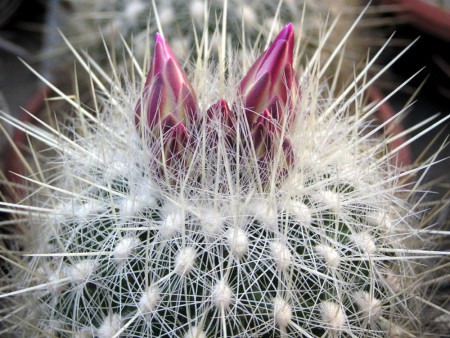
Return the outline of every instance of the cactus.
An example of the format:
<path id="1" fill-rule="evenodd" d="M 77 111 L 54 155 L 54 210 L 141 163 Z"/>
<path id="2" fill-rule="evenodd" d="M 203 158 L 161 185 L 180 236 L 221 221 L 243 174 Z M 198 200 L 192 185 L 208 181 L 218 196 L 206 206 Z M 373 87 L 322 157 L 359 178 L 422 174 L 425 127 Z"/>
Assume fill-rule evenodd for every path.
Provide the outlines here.
<path id="1" fill-rule="evenodd" d="M 396 151 L 386 148 L 390 141 L 379 133 L 383 126 L 373 127 L 366 121 L 379 105 L 363 105 L 366 72 L 358 74 L 348 91 L 353 94 L 336 97 L 321 80 L 320 60 L 314 58 L 301 73 L 293 67 L 294 26 L 286 25 L 268 48 L 245 74 L 230 67 L 226 79 L 204 59 L 187 76 L 165 39 L 157 35 L 149 74 L 136 67 L 144 85 L 108 78 L 103 85 L 86 61 L 85 65 L 101 92 L 95 116 L 67 94 L 60 93 L 75 110 L 76 118 L 68 132 L 48 126 L 34 127 L 7 117 L 2 117 L 45 144 L 52 151 L 47 159 L 35 154 L 40 171 L 27 179 L 37 189 L 20 203 L 3 203 L 3 209 L 23 219 L 23 242 L 16 242 L 22 253 L 3 248 L 2 255 L 8 258 L 10 270 L 4 278 L 2 320 L 7 330 L 24 336 L 95 337 L 411 337 L 421 332 L 417 318 L 420 294 L 417 282 L 423 274 L 417 263 L 443 253 L 421 250 L 421 211 L 404 198 L 405 187 L 400 178 L 420 169 L 404 173 L 392 164 Z"/>

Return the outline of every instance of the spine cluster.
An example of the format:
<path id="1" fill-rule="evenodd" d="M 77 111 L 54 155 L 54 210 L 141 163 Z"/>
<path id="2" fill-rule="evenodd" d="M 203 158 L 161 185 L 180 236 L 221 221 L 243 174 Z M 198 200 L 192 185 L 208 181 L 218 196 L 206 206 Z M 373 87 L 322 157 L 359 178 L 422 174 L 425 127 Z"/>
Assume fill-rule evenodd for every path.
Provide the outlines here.
<path id="1" fill-rule="evenodd" d="M 142 90 L 123 89 L 116 84 L 94 117 L 76 103 L 77 122 L 85 126 L 84 131 L 68 137 L 55 129 L 19 125 L 58 154 L 52 162 L 58 169 L 40 172 L 40 179 L 31 181 L 38 185 L 40 198 L 32 196 L 23 203 L 9 206 L 10 212 L 27 209 L 25 255 L 7 277 L 10 291 L 3 295 L 10 307 L 12 316 L 5 319 L 14 331 L 32 336 L 89 337 L 413 337 L 417 334 L 416 267 L 413 255 L 418 238 L 418 212 L 401 197 L 400 173 L 393 165 L 384 139 L 361 116 L 371 116 L 377 107 L 363 105 L 364 85 L 355 80 L 353 95 L 334 97 L 327 86 L 318 83 L 319 61 L 314 61 L 300 77 L 293 67 L 294 31 L 289 23 L 243 76 L 235 76 L 225 86 L 225 99 L 209 94 L 219 92 L 213 69 L 202 74 L 213 90 L 197 91 L 188 79 L 200 74 L 186 75 L 166 41 L 157 34 L 152 62 Z"/>

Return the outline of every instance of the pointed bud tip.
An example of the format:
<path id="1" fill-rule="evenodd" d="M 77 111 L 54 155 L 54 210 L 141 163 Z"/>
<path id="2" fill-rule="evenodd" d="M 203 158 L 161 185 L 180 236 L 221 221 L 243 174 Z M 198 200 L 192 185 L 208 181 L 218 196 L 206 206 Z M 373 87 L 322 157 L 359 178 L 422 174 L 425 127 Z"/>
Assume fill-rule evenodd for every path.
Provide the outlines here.
<path id="1" fill-rule="evenodd" d="M 228 108 L 228 104 L 226 100 L 224 99 L 220 99 L 219 102 L 221 109 L 226 110 L 230 109 Z"/>
<path id="2" fill-rule="evenodd" d="M 289 23 L 284 27 L 278 35 L 277 39 L 287 40 L 293 37 L 293 33 L 294 29 L 292 23 Z"/>
<path id="3" fill-rule="evenodd" d="M 272 115 L 268 109 L 265 109 L 263 113 L 262 113 L 260 117 L 261 119 L 270 120 L 272 117 Z"/>
<path id="4" fill-rule="evenodd" d="M 155 35 L 155 41 L 158 42 L 165 43 L 165 41 L 162 35 L 161 34 L 157 32 Z"/>
<path id="5" fill-rule="evenodd" d="M 266 109 L 258 116 L 253 124 L 252 128 L 255 129 L 260 128 L 258 127 L 263 126 L 268 127 L 270 131 L 274 131 L 271 129 L 275 127 L 275 121 L 271 113 L 268 109 Z"/>
<path id="6" fill-rule="evenodd" d="M 178 122 L 178 124 L 174 126 L 174 131 L 177 133 L 183 133 L 187 132 L 187 130 L 184 124 L 180 122 L 179 124 Z"/>

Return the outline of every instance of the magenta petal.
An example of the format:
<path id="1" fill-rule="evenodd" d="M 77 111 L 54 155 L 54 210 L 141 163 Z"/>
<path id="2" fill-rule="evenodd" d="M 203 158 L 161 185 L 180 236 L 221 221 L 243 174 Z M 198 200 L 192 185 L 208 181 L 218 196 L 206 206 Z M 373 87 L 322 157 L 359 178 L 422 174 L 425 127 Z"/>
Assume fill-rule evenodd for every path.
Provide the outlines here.
<path id="1" fill-rule="evenodd" d="M 211 140 L 217 140 L 224 135 L 227 146 L 232 147 L 236 144 L 236 122 L 233 113 L 230 109 L 226 100 L 222 99 L 210 106 L 207 110 L 206 131 Z"/>
<path id="2" fill-rule="evenodd" d="M 147 121 L 148 125 L 152 130 L 156 126 L 161 116 L 161 107 L 164 103 L 162 102 L 164 98 L 163 92 L 163 88 L 164 84 L 163 79 L 159 76 L 157 76 L 152 85 L 149 91 L 145 92 L 143 96 L 144 103 L 143 107 L 147 112 Z M 145 104 L 146 102 L 147 106 Z"/>
<path id="3" fill-rule="evenodd" d="M 287 58 L 285 62 L 289 64 L 292 64 L 293 60 L 293 49 L 295 40 L 294 37 L 294 31 L 292 23 L 288 23 L 282 30 L 274 40 L 274 44 L 278 42 L 279 41 L 286 41 L 287 43 L 285 49 L 286 47 L 286 54 Z"/>
<path id="4" fill-rule="evenodd" d="M 288 23 L 281 31 L 278 35 L 276 39 L 285 40 L 289 40 L 293 33 L 294 32 L 292 23 Z"/>
<path id="5" fill-rule="evenodd" d="M 162 72 L 164 67 L 169 60 L 171 60 L 175 63 L 177 68 L 181 69 L 177 59 L 174 53 L 167 42 L 163 39 L 159 33 L 156 33 L 155 42 L 155 50 L 154 54 L 153 63 L 154 67 L 153 72 L 155 74 Z"/>
<path id="6" fill-rule="evenodd" d="M 173 164 L 169 162 L 174 162 L 178 158 L 182 158 L 182 156 L 185 152 L 190 138 L 189 134 L 186 128 L 183 123 L 178 123 L 165 133 L 164 138 L 164 149 L 165 151 L 167 164 Z"/>
<path id="7" fill-rule="evenodd" d="M 295 74 L 291 64 L 287 64 L 284 68 L 282 72 L 282 81 L 280 81 L 277 85 L 277 89 L 274 91 L 278 93 L 278 94 L 283 102 L 287 103 L 289 99 L 292 99 L 291 95 L 288 94 L 289 91 L 296 93 L 296 88 L 297 84 L 296 83 Z"/>
<path id="8" fill-rule="evenodd" d="M 231 112 L 228 105 L 227 101 L 223 99 L 221 99 L 215 103 L 208 108 L 207 111 L 207 116 L 211 119 L 215 118 L 216 116 L 221 122 L 226 121 L 230 119 L 231 117 Z"/>
<path id="9" fill-rule="evenodd" d="M 266 182 L 269 178 L 273 169 L 276 170 L 277 179 L 285 176 L 288 174 L 294 163 L 294 155 L 291 142 L 285 134 L 282 138 L 281 129 L 278 127 L 277 122 L 272 116 L 269 110 L 266 109 L 258 118 L 252 126 L 252 134 L 253 145 L 262 181 Z M 273 168 L 273 162 L 276 158 L 279 162 L 277 168 Z M 280 149 L 280 144 L 281 145 L 282 154 L 277 155 L 277 153 Z"/>
<path id="10" fill-rule="evenodd" d="M 187 78 L 173 52 L 165 40 L 157 33 L 152 64 L 145 83 L 143 95 L 137 103 L 135 110 L 136 115 L 135 120 L 135 124 L 142 123 L 142 114 L 146 113 L 147 117 L 146 121 L 149 128 L 149 132 L 156 137 L 159 132 L 158 123 L 162 123 L 163 130 L 167 128 L 163 125 L 169 121 L 168 116 L 171 116 L 170 120 L 174 119 L 177 121 L 171 121 L 170 126 L 180 123 L 186 124 L 190 127 L 188 120 L 193 120 L 197 113 L 197 105 L 195 95 Z"/>
<path id="11" fill-rule="evenodd" d="M 291 102 L 295 96 L 296 91 L 295 76 L 292 66 L 293 57 L 294 33 L 292 24 L 287 24 L 266 51 L 257 59 L 248 72 L 240 82 L 240 92 L 247 120 L 250 126 L 254 123 L 260 113 L 267 109 L 271 112 L 273 118 L 281 122 L 281 119 L 284 114 L 282 110 L 286 109 L 291 110 Z"/>
<path id="12" fill-rule="evenodd" d="M 259 116 L 255 124 L 262 124 L 266 125 L 271 123 L 273 119 L 271 113 L 266 108 Z"/>
<path id="13" fill-rule="evenodd" d="M 181 69 L 177 58 L 173 51 L 170 47 L 168 43 L 159 35 L 161 34 L 156 33 L 156 42 L 161 42 L 161 43 L 163 47 L 164 58 L 167 60 L 171 59 L 172 61 L 173 59 L 176 64 L 178 66 L 176 67 Z"/>
<path id="14" fill-rule="evenodd" d="M 258 74 L 263 73 L 270 71 L 266 68 L 270 68 L 272 73 L 279 73 L 280 67 L 287 63 L 292 65 L 293 57 L 294 35 L 293 26 L 290 22 L 289 24 L 285 26 L 272 43 L 269 47 L 255 63 L 255 64 L 259 64 Z"/>
<path id="15" fill-rule="evenodd" d="M 174 128 L 177 124 L 177 123 L 179 124 L 177 120 L 173 115 L 174 114 L 171 114 L 167 116 L 162 120 L 163 133 L 165 134 Z"/>
<path id="16" fill-rule="evenodd" d="M 258 124 L 253 128 L 252 133 L 252 138 L 255 149 L 256 149 L 260 148 L 261 144 L 264 144 L 264 140 L 266 135 L 266 131 L 264 125 L 260 124 Z"/>
<path id="17" fill-rule="evenodd" d="M 239 84 L 239 88 L 241 93 L 245 93 L 248 89 L 249 86 L 251 86 L 256 77 L 256 75 L 258 71 L 265 56 L 264 54 L 257 58 L 257 59 L 250 68 Z"/>
<path id="18" fill-rule="evenodd" d="M 272 96 L 276 95 L 281 99 L 283 103 L 286 103 L 288 98 L 288 93 L 292 88 L 292 75 L 288 73 L 289 74 L 285 74 L 287 69 L 290 73 L 290 67 L 287 65 L 281 69 L 279 69 L 279 73 L 272 72 L 272 78 L 275 79 L 272 83 L 271 90 L 271 94 Z M 290 77 L 290 81 L 288 80 Z"/>
<path id="19" fill-rule="evenodd" d="M 287 49 L 286 51 L 287 41 L 279 41 L 271 45 L 274 47 L 269 54 L 265 54 L 265 58 L 258 71 L 256 76 L 257 78 L 260 74 L 269 73 L 276 78 L 277 78 L 281 72 L 279 71 L 285 66 L 286 56 Z"/>
<path id="20" fill-rule="evenodd" d="M 227 101 L 223 99 L 221 99 L 218 102 L 219 107 L 220 105 L 220 111 L 223 112 L 228 112 L 230 111 Z"/>
<path id="21" fill-rule="evenodd" d="M 252 127 L 252 134 L 253 142 L 256 152 L 257 156 L 260 158 L 265 157 L 268 153 L 272 144 L 272 138 L 275 127 L 275 121 L 268 110 L 265 110 L 256 120 Z"/>
<path id="22" fill-rule="evenodd" d="M 166 82 L 171 88 L 171 90 L 174 94 L 176 100 L 180 99 L 179 98 L 179 93 L 184 80 L 181 75 L 181 80 L 180 78 L 179 69 L 177 69 L 175 64 L 173 60 L 169 60 L 164 68 L 163 76 L 164 76 Z"/>
<path id="23" fill-rule="evenodd" d="M 157 32 L 156 37 L 156 41 L 154 49 L 154 56 L 152 61 L 151 70 L 147 79 L 147 80 L 152 76 L 155 74 L 158 74 L 162 72 L 165 64 L 166 64 L 167 60 L 166 53 L 164 52 L 165 46 L 165 41 L 161 38 L 159 34 Z"/>
<path id="24" fill-rule="evenodd" d="M 271 80 L 270 75 L 266 73 L 259 78 L 244 98 L 244 102 L 243 102 L 245 110 L 248 123 L 252 125 L 257 118 L 260 112 L 262 112 L 267 104 L 266 101 L 269 95 L 270 85 Z"/>
<path id="25" fill-rule="evenodd" d="M 285 89 L 287 84 L 293 84 L 291 83 L 295 82 L 295 73 L 291 63 L 287 63 L 289 64 L 286 64 L 283 71 L 284 75 Z"/>
<path id="26" fill-rule="evenodd" d="M 268 105 L 267 109 L 271 114 L 272 117 L 281 124 L 282 123 L 282 119 L 283 113 L 285 109 L 285 105 L 281 99 L 278 95 L 277 95 L 272 98 L 272 99 Z"/>
<path id="27" fill-rule="evenodd" d="M 184 83 L 183 82 L 179 96 L 179 104 L 183 107 L 182 112 L 184 116 L 180 116 L 179 118 L 187 123 L 187 126 L 194 122 L 197 116 L 198 110 L 197 102 L 193 92 L 191 88 Z"/>
<path id="28" fill-rule="evenodd" d="M 289 138 L 285 137 L 282 144 L 282 149 L 283 153 L 286 163 L 287 167 L 290 168 L 294 165 L 294 154 L 292 146 L 292 143 Z"/>
<path id="29" fill-rule="evenodd" d="M 178 124 L 172 128 L 172 137 L 176 140 L 176 144 L 181 148 L 177 150 L 183 152 L 184 151 L 188 141 L 189 137 L 188 131 L 187 130 L 184 124 L 180 123 Z"/>
<path id="30" fill-rule="evenodd" d="M 255 109 L 263 104 L 266 99 L 266 97 L 269 92 L 271 79 L 269 73 L 264 73 L 259 78 L 255 80 L 252 86 L 248 88 L 248 90 L 245 94 L 245 98 L 244 103 L 245 107 L 251 109 Z"/>

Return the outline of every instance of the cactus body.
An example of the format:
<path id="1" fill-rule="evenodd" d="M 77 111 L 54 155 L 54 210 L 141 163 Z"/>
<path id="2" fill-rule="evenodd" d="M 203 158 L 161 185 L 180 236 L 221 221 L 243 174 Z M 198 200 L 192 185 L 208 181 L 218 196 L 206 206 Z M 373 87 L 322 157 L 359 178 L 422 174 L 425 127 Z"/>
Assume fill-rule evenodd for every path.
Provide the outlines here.
<path id="1" fill-rule="evenodd" d="M 275 94 L 285 98 L 267 110 L 268 97 L 259 98 L 252 90 L 235 91 L 242 83 L 232 79 L 245 77 L 237 70 L 224 85 L 211 69 L 201 67 L 202 79 L 210 87 L 196 93 L 196 127 L 186 125 L 186 142 L 179 142 L 178 133 L 161 128 L 159 133 L 146 133 L 145 119 L 135 120 L 145 99 L 154 102 L 132 84 L 125 89 L 115 82 L 96 116 L 89 115 L 78 105 L 76 122 L 86 128 L 67 137 L 54 129 L 24 127 L 58 154 L 53 160 L 56 170 L 42 171 L 36 183 L 40 197 L 31 196 L 23 205 L 28 205 L 26 255 L 21 266 L 8 276 L 11 292 L 3 296 L 22 319 L 19 324 L 9 324 L 14 330 L 36 336 L 159 337 L 369 337 L 404 336 L 415 334 L 418 329 L 414 314 L 417 308 L 415 279 L 418 275 L 413 257 L 420 221 L 414 208 L 402 197 L 401 172 L 391 164 L 392 155 L 387 149 L 386 140 L 358 116 L 373 113 L 374 107 L 362 105 L 363 85 L 355 79 L 353 95 L 336 97 L 320 82 L 314 62 L 298 79 L 298 85 L 278 85 L 287 78 L 285 72 L 272 72 L 280 75 Z M 174 117 L 174 126 L 184 126 L 182 115 L 175 117 L 161 108 L 178 110 L 165 100 L 162 108 L 156 104 L 151 116 Z M 251 92 L 261 109 L 250 119 L 247 96 Z M 171 77 L 168 70 L 164 86 L 178 88 L 173 81 L 188 81 L 186 76 Z M 268 63 L 267 67 L 275 67 L 292 62 L 292 57 L 283 57 Z M 228 102 L 218 101 L 214 90 L 222 85 Z M 177 147 L 170 148 L 170 161 L 166 161 L 167 145 L 173 141 Z M 22 208 L 19 204 L 10 207 L 11 212 Z M 161 95 L 162 90 L 152 90 L 153 95 Z M 293 115 L 289 120 L 275 117 Z M 151 128 L 158 124 L 152 119 Z"/>

